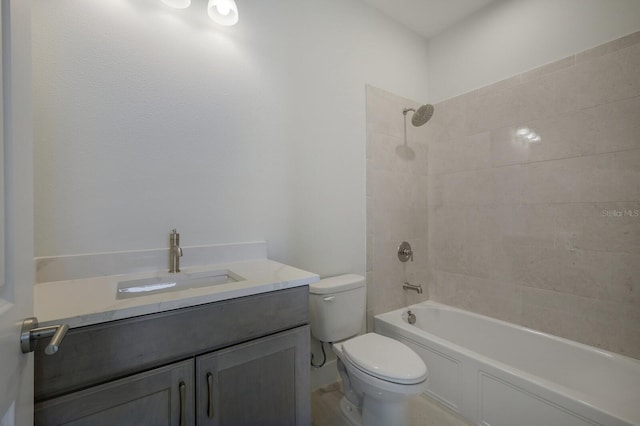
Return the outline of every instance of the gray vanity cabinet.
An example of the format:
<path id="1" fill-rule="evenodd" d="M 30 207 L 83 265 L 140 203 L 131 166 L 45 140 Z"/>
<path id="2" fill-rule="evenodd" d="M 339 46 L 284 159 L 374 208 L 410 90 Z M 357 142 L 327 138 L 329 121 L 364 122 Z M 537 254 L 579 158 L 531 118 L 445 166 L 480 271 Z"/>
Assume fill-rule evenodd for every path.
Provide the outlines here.
<path id="1" fill-rule="evenodd" d="M 40 344 L 35 353 L 35 425 L 116 425 L 120 426 L 173 425 L 180 426 L 203 425 L 229 426 L 310 425 L 309 361 L 308 290 L 305 286 L 79 328 L 70 330 L 55 356 L 45 356 Z"/>
<path id="2" fill-rule="evenodd" d="M 304 327 L 264 338 L 256 341 L 201 356 L 196 358 L 197 425 L 234 426 L 252 425 L 273 426 L 309 425 L 309 398 L 304 396 L 309 393 L 308 372 L 308 354 L 299 349 L 308 347 L 309 339 L 308 327 Z"/>
<path id="3" fill-rule="evenodd" d="M 194 372 L 192 360 L 187 360 L 87 389 L 37 404 L 35 408 L 35 424 L 41 425 L 108 426 L 119 425 L 158 425 L 177 426 L 194 424 L 194 389 L 193 382 Z"/>

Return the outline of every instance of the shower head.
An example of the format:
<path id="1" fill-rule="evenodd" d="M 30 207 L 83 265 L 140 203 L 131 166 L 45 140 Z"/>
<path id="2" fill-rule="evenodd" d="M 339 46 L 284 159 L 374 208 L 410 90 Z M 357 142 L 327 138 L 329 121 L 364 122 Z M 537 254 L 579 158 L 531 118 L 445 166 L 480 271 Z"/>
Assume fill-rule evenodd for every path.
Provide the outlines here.
<path id="1" fill-rule="evenodd" d="M 407 108 L 403 110 L 403 114 L 406 115 L 409 111 L 413 111 L 414 113 L 411 120 L 412 124 L 416 127 L 419 127 L 427 123 L 431 118 L 434 112 L 434 108 L 433 105 L 427 104 L 423 105 L 416 110 L 412 108 Z"/>

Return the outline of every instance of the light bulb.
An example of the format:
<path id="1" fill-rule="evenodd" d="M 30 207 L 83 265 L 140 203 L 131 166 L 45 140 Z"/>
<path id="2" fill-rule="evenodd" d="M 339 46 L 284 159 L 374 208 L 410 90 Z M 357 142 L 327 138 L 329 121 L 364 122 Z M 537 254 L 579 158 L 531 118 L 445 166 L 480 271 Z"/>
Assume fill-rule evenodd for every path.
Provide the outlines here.
<path id="1" fill-rule="evenodd" d="M 530 143 L 536 143 L 541 141 L 541 137 L 536 133 L 532 131 L 525 137 L 526 141 Z"/>
<path id="2" fill-rule="evenodd" d="M 162 0 L 163 3 L 171 7 L 178 9 L 183 9 L 189 7 L 191 3 L 191 0 Z"/>
<path id="3" fill-rule="evenodd" d="M 221 15 L 226 16 L 230 13 L 231 9 L 231 8 L 228 2 L 224 0 L 219 0 L 217 4 L 216 5 L 217 10 Z"/>
<path id="4" fill-rule="evenodd" d="M 207 11 L 210 18 L 216 23 L 227 26 L 235 25 L 238 21 L 238 11 L 237 6 L 234 0 L 209 0 Z"/>

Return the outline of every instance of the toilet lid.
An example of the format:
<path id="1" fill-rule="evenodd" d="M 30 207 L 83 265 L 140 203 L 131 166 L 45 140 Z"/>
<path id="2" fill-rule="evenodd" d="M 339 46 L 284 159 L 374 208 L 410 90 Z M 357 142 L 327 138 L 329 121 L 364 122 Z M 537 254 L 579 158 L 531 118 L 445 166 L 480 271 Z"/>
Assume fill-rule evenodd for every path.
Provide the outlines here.
<path id="1" fill-rule="evenodd" d="M 386 381 L 402 384 L 415 384 L 424 381 L 427 376 L 427 368 L 421 358 L 412 350 L 402 343 L 387 337 L 373 333 L 369 333 L 348 340 L 342 344 L 343 353 L 352 364 L 368 374 Z"/>

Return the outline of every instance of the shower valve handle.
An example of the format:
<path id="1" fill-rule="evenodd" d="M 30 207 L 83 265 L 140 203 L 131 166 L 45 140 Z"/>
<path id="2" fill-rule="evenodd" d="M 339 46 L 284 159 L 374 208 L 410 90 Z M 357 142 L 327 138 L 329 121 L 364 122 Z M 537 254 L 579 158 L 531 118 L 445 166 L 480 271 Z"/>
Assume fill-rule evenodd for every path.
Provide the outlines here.
<path id="1" fill-rule="evenodd" d="M 406 262 L 409 260 L 413 261 L 413 252 L 411 247 L 409 243 L 405 241 L 403 242 L 402 242 L 398 248 L 398 253 L 397 251 L 398 259 L 402 262 Z"/>

